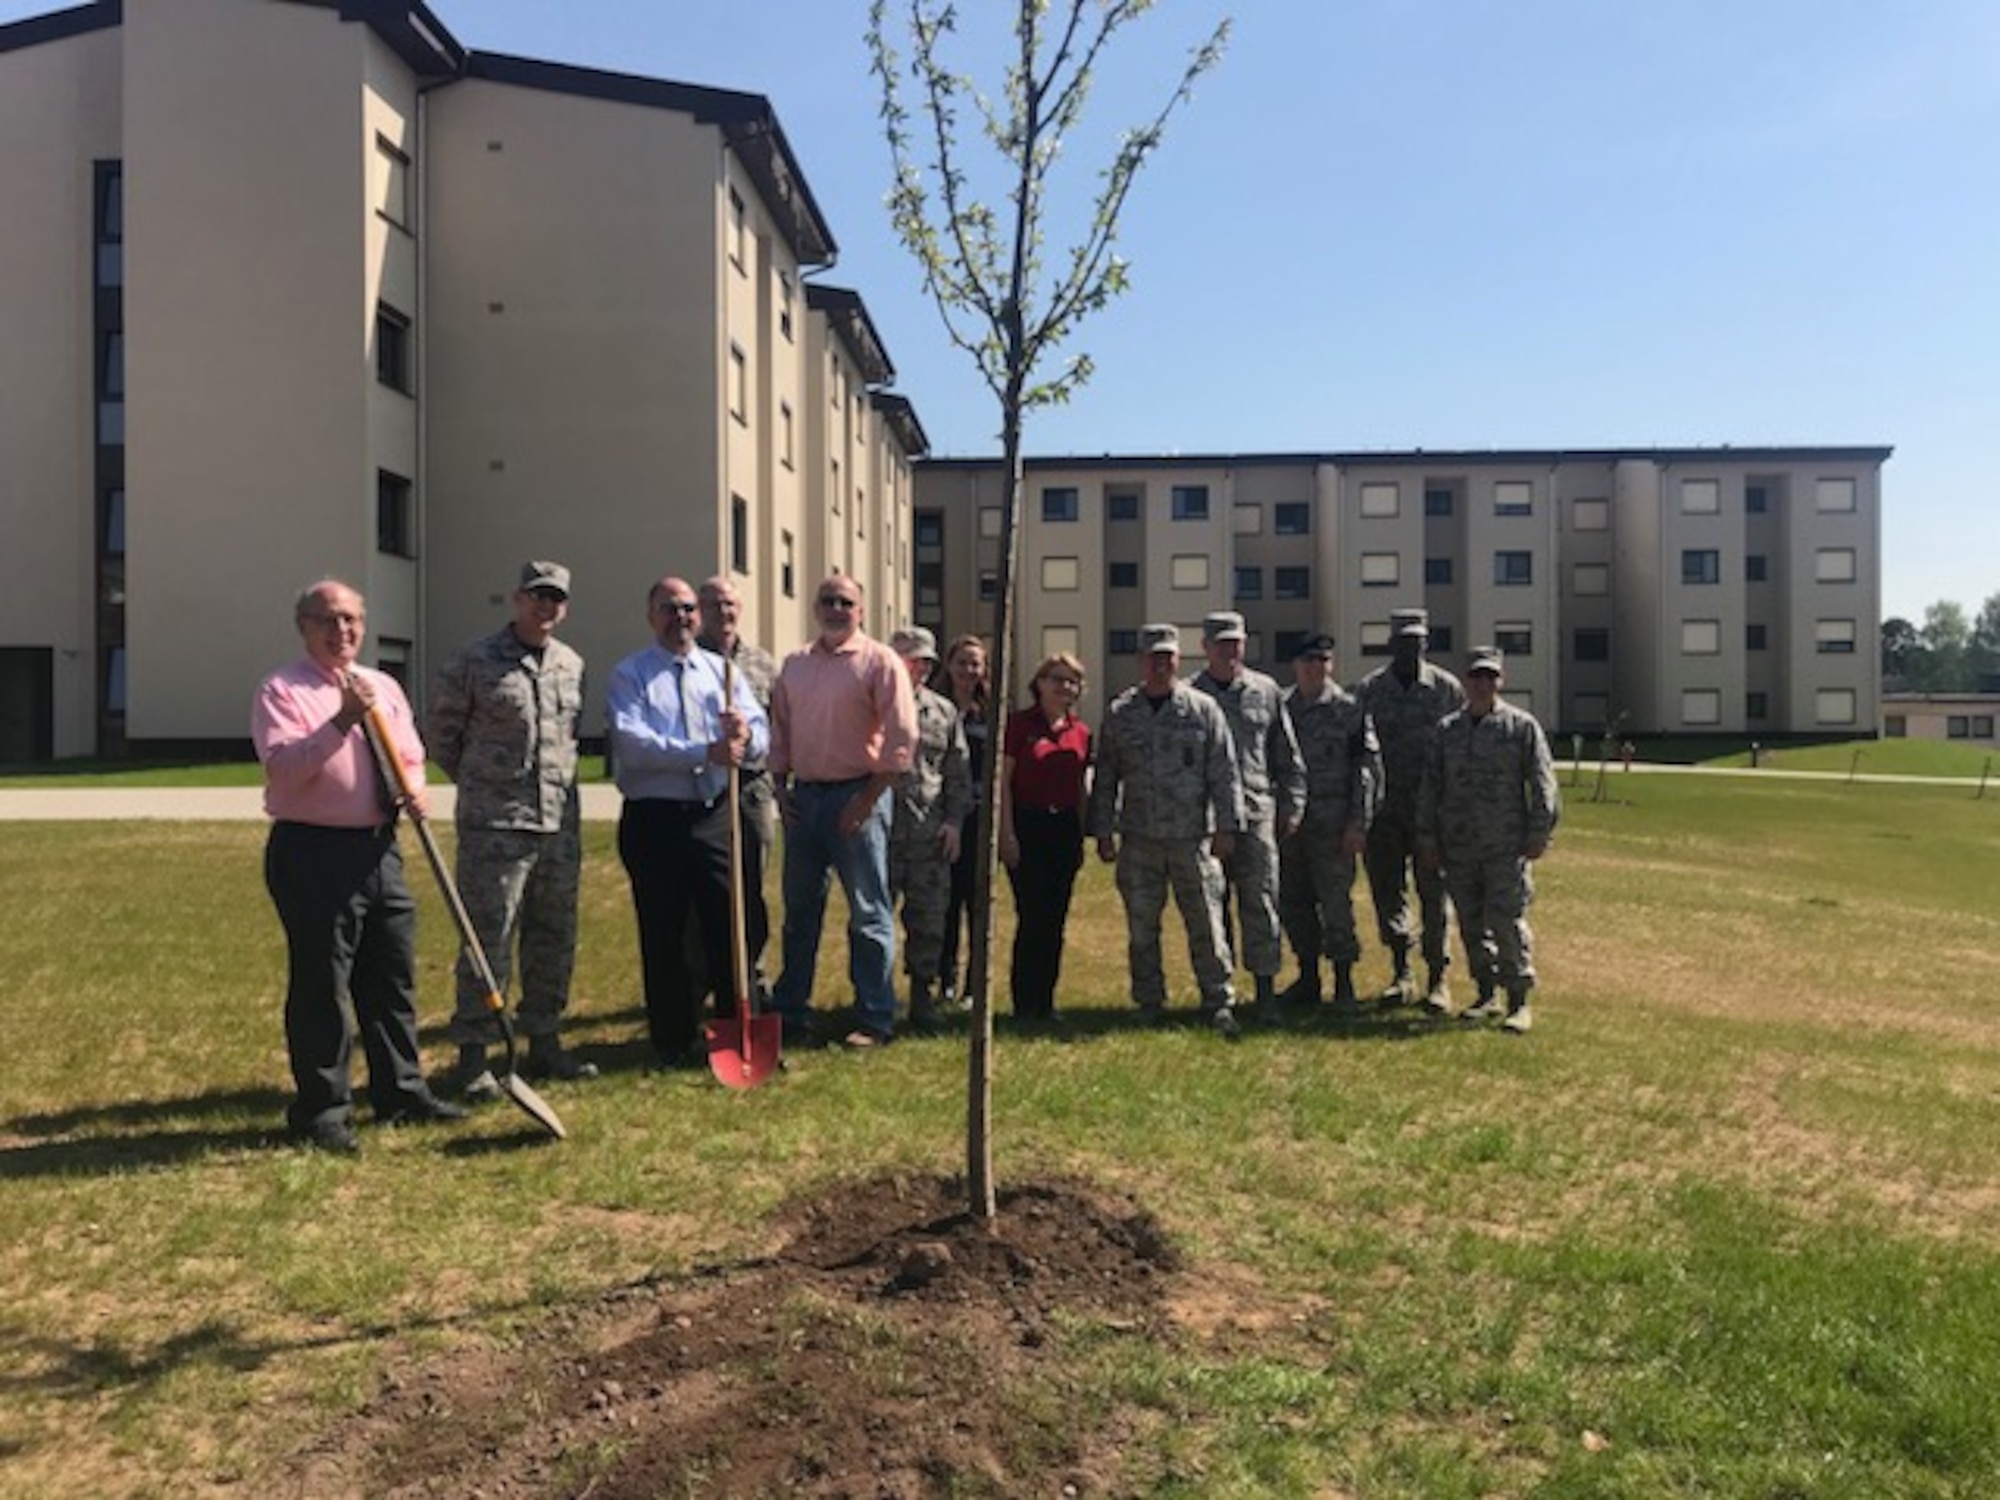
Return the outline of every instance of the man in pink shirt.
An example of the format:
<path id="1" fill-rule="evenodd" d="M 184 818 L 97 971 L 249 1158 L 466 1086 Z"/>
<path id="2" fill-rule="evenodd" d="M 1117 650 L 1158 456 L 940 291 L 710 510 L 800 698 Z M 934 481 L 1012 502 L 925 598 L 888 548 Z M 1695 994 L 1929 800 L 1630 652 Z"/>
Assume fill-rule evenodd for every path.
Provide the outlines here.
<path id="1" fill-rule="evenodd" d="M 377 1119 L 386 1123 L 464 1118 L 465 1111 L 433 1096 L 422 1076 L 415 1003 L 415 904 L 404 878 L 395 825 L 398 807 L 373 758 L 362 723 L 371 705 L 380 703 L 391 725 L 395 751 L 419 789 L 412 803 L 422 813 L 425 754 L 403 691 L 394 679 L 357 661 L 366 634 L 365 603 L 348 585 L 328 578 L 308 588 L 297 600 L 296 621 L 307 655 L 263 680 L 252 707 L 252 739 L 266 775 L 265 810 L 274 819 L 265 854 L 266 882 L 287 938 L 290 959 L 284 1026 L 297 1095 L 287 1114 L 292 1133 L 326 1151 L 356 1152 L 350 1070 L 352 1039 L 340 998 L 350 995 L 367 1062 L 369 1098 Z"/>
<path id="2" fill-rule="evenodd" d="M 892 650 L 863 633 L 864 595 L 859 580 L 836 573 L 819 584 L 814 607 L 821 631 L 813 643 L 787 656 L 772 693 L 770 767 L 785 828 L 783 968 L 772 998 L 791 1039 L 810 1039 L 811 994 L 830 871 L 838 876 L 848 902 L 850 961 L 857 1023 L 844 1040 L 851 1049 L 882 1046 L 893 1038 L 896 1002 L 893 987 L 895 932 L 886 861 L 894 800 L 889 791 L 911 765 L 918 730 L 914 691 L 907 671 Z"/>

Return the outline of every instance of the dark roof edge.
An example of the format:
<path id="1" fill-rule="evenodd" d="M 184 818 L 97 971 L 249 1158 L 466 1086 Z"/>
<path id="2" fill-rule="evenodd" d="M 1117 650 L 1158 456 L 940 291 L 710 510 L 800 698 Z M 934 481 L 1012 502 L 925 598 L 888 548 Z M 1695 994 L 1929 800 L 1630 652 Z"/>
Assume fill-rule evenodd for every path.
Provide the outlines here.
<path id="1" fill-rule="evenodd" d="M 861 295 L 855 290 L 819 283 L 807 283 L 807 308 L 823 313 L 861 369 L 865 383 L 872 386 L 893 383 L 895 370 Z"/>
<path id="2" fill-rule="evenodd" d="M 831 265 L 838 246 L 766 96 L 484 51 L 468 54 L 463 76 L 490 82 L 691 115 L 697 122 L 717 126 L 745 164 L 801 265 Z"/>
<path id="3" fill-rule="evenodd" d="M 292 3 L 337 11 L 342 22 L 363 24 L 376 34 L 412 71 L 423 77 L 436 79 L 460 76 L 467 56 L 465 48 L 422 0 L 288 0 Z"/>
<path id="4" fill-rule="evenodd" d="M 1042 469 L 1222 468 L 1328 464 L 1344 468 L 1391 467 L 1451 467 L 1478 464 L 1537 464 L 1611 462 L 1638 459 L 1664 463 L 1770 463 L 1820 461 L 1884 463 L 1893 455 L 1893 445 L 1827 445 L 1810 446 L 1485 450 L 1408 450 L 1266 453 L 1089 455 L 1085 456 L 1036 455 L 1024 459 L 1025 465 Z M 997 457 L 931 457 L 922 462 L 926 468 L 975 469 L 998 466 Z"/>
<path id="5" fill-rule="evenodd" d="M 877 390 L 870 393 L 871 404 L 896 435 L 906 455 L 912 459 L 920 459 L 929 450 L 929 440 L 917 417 L 913 406 L 907 397 L 895 392 Z"/>
<path id="6" fill-rule="evenodd" d="M 95 0 L 91 3 L 70 9 L 27 18 L 0 26 L 0 54 L 119 26 L 124 18 L 122 0 Z"/>

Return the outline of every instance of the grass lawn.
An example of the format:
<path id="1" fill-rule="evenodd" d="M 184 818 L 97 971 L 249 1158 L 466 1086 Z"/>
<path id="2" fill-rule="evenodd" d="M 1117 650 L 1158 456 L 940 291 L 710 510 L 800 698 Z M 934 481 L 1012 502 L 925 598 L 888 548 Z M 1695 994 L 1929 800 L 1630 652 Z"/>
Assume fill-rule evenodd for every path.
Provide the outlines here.
<path id="1" fill-rule="evenodd" d="M 1125 1021 L 1122 921 L 1107 871 L 1087 870 L 1064 978 L 1074 1037 L 1000 1040 L 997 1091 L 999 1180 L 1076 1173 L 1136 1196 L 1164 1222 L 1191 1266 L 1176 1294 L 1178 1338 L 1136 1340 L 1085 1319 L 1065 1333 L 1065 1382 L 1025 1410 L 1123 1412 L 1127 1471 L 1160 1495 L 1987 1497 L 2000 1485 L 2000 938 L 2000 799 L 1953 788 L 1632 776 L 1595 804 L 1577 787 L 1556 850 L 1538 871 L 1539 1028 L 1526 1039 L 1400 1016 L 1252 1034 L 1234 1049 L 1192 1027 L 1140 1032 Z M 285 1457 L 378 1392 L 384 1373 L 475 1341 L 528 1340 L 564 1304 L 769 1250 L 771 1210 L 799 1192 L 883 1169 L 954 1170 L 962 1160 L 963 1040 L 909 1041 L 875 1057 L 809 1054 L 771 1088 L 735 1095 L 692 1076 L 646 1074 L 631 916 L 608 825 L 590 827 L 575 1040 L 607 1070 L 599 1082 L 550 1089 L 573 1139 L 528 1150 L 504 1107 L 460 1127 L 366 1132 L 359 1160 L 333 1160 L 282 1144 L 281 937 L 261 887 L 256 826 L 9 825 L 0 885 L 7 1036 L 0 1090 L 0 1495 L 285 1494 Z M 449 923 L 425 887 L 423 978 L 430 1059 L 444 1063 Z M 821 984 L 844 972 L 842 944 L 829 937 Z M 1386 966 L 1371 941 L 1362 979 L 1379 988 Z"/>

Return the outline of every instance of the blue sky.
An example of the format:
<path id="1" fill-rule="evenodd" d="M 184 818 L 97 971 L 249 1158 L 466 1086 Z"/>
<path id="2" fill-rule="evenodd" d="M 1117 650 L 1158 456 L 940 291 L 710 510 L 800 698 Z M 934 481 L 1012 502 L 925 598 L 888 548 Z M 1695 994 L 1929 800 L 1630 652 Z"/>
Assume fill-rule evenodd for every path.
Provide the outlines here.
<path id="1" fill-rule="evenodd" d="M 1030 453 L 1736 444 L 1894 444 L 1885 479 L 1884 612 L 1914 616 L 1940 596 L 1976 608 L 2000 583 L 2000 21 L 1988 0 L 1236 0 L 1232 44 L 1137 186 L 1120 239 L 1134 287 L 1078 335 L 1098 371 L 1071 406 L 1037 414 L 1027 433 Z M 950 347 L 881 206 L 890 171 L 864 46 L 865 0 L 431 0 L 464 45 L 754 91 L 770 96 L 842 249 L 829 280 L 861 290 L 939 454 L 992 452 L 997 414 L 966 356 Z M 1086 183 L 1112 130 L 1144 117 L 1226 6 L 1167 0 L 1129 31 L 1063 164 Z M 48 8 L 0 3 L 0 20 Z"/>

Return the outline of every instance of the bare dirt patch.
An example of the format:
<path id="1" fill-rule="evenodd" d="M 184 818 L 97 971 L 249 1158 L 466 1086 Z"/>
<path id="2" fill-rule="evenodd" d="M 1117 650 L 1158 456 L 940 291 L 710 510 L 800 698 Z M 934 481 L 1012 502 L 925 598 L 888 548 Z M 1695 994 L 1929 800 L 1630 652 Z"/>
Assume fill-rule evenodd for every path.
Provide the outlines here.
<path id="1" fill-rule="evenodd" d="M 517 1347 L 475 1346 L 389 1378 L 376 1398 L 285 1466 L 303 1494 L 406 1497 L 473 1496 L 496 1500 L 587 1495 L 597 1500 L 689 1494 L 913 1497 L 949 1494 L 1124 1494 L 1119 1452 L 1135 1416 L 1077 1400 L 1062 1375 L 1070 1336 L 1168 1337 L 1179 1259 L 1155 1220 L 1132 1201 L 1076 1181 L 1037 1182 L 1004 1192 L 991 1228 L 963 1215 L 963 1189 L 948 1179 L 899 1177 L 844 1184 L 783 1212 L 777 1253 L 664 1286 L 626 1290 L 560 1313 Z"/>

